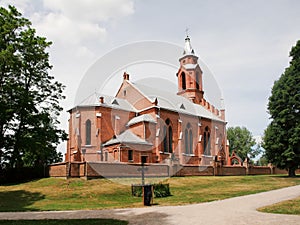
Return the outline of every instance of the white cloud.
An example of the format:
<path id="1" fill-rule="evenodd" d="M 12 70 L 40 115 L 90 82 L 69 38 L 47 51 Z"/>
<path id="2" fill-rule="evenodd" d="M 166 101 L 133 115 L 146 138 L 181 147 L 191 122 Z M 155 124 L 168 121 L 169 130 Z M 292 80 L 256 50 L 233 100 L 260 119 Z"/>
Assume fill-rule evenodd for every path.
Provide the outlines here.
<path id="1" fill-rule="evenodd" d="M 69 45 L 79 45 L 91 40 L 96 40 L 103 41 L 106 36 L 106 30 L 95 23 L 90 23 L 89 21 L 85 21 L 76 23 L 68 17 L 62 14 L 58 14 L 51 12 L 44 16 L 36 12 L 32 18 L 32 19 L 36 26 L 37 31 L 51 40 Z"/>
<path id="2" fill-rule="evenodd" d="M 84 0 L 86 1 L 78 0 L 44 0 L 45 7 L 49 9 L 63 14 L 72 19 L 76 21 L 81 21 L 83 20 L 97 22 L 102 21 L 106 21 L 110 19 L 115 19 L 132 14 L 134 12 L 133 1 L 129 0 Z"/>
<path id="3" fill-rule="evenodd" d="M 89 0 L 85 1 L 79 0 L 43 0 L 43 9 L 35 12 L 30 18 L 39 35 L 46 36 L 49 40 L 53 41 L 55 45 L 73 46 L 77 52 L 81 52 L 80 55 L 84 52 L 82 49 L 86 49 L 85 51 L 90 55 L 93 49 L 90 43 L 105 42 L 107 35 L 107 31 L 105 27 L 106 23 L 114 22 L 124 17 L 134 13 L 134 5 L 132 0 L 100 0 L 102 1 L 94 0 Z"/>
<path id="4" fill-rule="evenodd" d="M 28 9 L 30 0 L 21 0 L 17 1 L 7 0 L 1 0 L 0 5 L 1 6 L 7 7 L 9 5 L 14 5 L 18 10 L 20 12 L 23 14 L 27 7 Z"/>

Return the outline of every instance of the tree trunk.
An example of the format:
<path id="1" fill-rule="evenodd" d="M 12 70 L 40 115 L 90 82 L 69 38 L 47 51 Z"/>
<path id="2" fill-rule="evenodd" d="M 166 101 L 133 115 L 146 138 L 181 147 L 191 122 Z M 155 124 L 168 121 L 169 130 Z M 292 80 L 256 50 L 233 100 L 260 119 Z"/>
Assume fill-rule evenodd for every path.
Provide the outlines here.
<path id="1" fill-rule="evenodd" d="M 295 168 L 290 168 L 289 167 L 288 172 L 289 177 L 296 177 Z"/>

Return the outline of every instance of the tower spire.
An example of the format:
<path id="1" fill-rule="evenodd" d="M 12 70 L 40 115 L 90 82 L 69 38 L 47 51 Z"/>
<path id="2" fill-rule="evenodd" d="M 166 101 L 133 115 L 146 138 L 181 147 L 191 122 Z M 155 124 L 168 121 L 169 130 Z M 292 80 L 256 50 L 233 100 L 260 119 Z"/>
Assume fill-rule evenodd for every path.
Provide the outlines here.
<path id="1" fill-rule="evenodd" d="M 203 92 L 202 77 L 202 71 L 198 63 L 198 58 L 195 54 L 193 49 L 191 45 L 190 39 L 188 35 L 188 29 L 186 29 L 186 35 L 183 56 L 179 58 L 180 66 L 178 73 L 177 71 L 178 83 L 178 92 L 177 94 L 185 97 L 197 104 L 199 104 L 202 102 L 204 91 Z"/>
<path id="2" fill-rule="evenodd" d="M 194 55 L 194 51 L 191 45 L 190 39 L 188 35 L 188 29 L 187 27 L 185 31 L 186 31 L 185 45 L 183 55 L 187 55 L 191 54 Z"/>

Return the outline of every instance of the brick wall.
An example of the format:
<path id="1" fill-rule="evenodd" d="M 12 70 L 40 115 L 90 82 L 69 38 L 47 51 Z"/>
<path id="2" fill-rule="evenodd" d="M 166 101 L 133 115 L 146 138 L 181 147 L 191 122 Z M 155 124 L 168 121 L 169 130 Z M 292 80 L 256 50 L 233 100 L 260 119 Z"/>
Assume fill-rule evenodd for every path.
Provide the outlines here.
<path id="1" fill-rule="evenodd" d="M 49 172 L 49 176 L 52 177 L 66 177 L 67 175 L 67 170 L 66 163 L 61 163 L 57 164 L 53 164 L 48 167 Z"/>
<path id="2" fill-rule="evenodd" d="M 240 166 L 225 166 L 221 167 L 217 167 L 216 170 L 215 175 L 224 176 L 232 176 L 247 175 L 246 171 L 246 167 Z"/>
<path id="3" fill-rule="evenodd" d="M 227 176 L 250 175 L 286 174 L 287 176 L 287 171 L 276 168 L 266 167 L 252 166 L 248 168 L 241 166 L 228 166 L 218 167 L 214 168 L 213 166 L 181 165 L 174 165 L 169 167 L 167 164 L 148 164 L 144 167 L 146 167 L 145 176 L 152 177 L 184 176 Z M 106 163 L 90 162 L 86 164 L 85 162 L 72 162 L 70 169 L 68 163 L 62 163 L 54 164 L 49 166 L 49 173 L 50 177 L 69 177 L 67 176 L 69 173 L 71 177 L 88 177 L 92 178 L 101 177 L 141 177 L 141 172 L 137 170 L 142 166 L 139 164 L 115 163 Z M 297 170 L 296 173 L 300 175 L 300 170 Z"/>
<path id="4" fill-rule="evenodd" d="M 85 175 L 85 168 L 86 164 L 83 162 L 79 162 L 81 163 L 73 163 L 71 164 L 70 175 L 72 177 L 84 177 Z"/>
<path id="5" fill-rule="evenodd" d="M 93 163 L 91 162 L 87 164 L 87 176 L 90 177 L 141 177 L 141 172 L 137 170 L 140 169 L 142 165 L 138 164 L 108 163 Z M 149 165 L 145 165 L 145 168 L 147 168 L 147 171 L 145 171 L 145 176 L 152 177 L 157 177 L 155 176 L 164 177 L 168 177 L 169 175 L 169 168 L 167 165 L 159 164 L 153 164 Z"/>
<path id="6" fill-rule="evenodd" d="M 275 167 L 273 169 L 273 174 L 288 174 L 288 171 L 287 170 L 283 170 Z"/>
<path id="7" fill-rule="evenodd" d="M 252 166 L 254 167 L 249 167 L 248 170 L 248 175 L 265 175 L 272 174 L 272 171 L 271 167 L 263 166 Z"/>
<path id="8" fill-rule="evenodd" d="M 213 176 L 214 174 L 214 168 L 211 166 L 203 166 L 187 165 L 185 166 L 175 165 L 173 166 L 174 176 Z"/>

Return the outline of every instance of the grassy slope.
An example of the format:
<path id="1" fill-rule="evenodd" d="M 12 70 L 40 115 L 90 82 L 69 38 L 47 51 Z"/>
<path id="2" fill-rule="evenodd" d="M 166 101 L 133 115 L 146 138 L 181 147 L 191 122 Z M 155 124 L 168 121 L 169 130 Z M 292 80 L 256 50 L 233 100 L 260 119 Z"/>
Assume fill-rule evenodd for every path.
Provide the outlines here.
<path id="1" fill-rule="evenodd" d="M 126 180 L 115 179 L 114 182 L 105 179 L 89 180 L 88 181 L 77 179 L 66 180 L 62 179 L 49 178 L 16 185 L 0 186 L 0 211 L 29 211 L 52 210 L 100 209 L 111 208 L 138 207 L 142 207 L 142 198 L 131 197 L 131 187 L 128 185 L 123 185 L 119 182 L 137 183 L 140 179 Z M 154 199 L 154 204 L 165 205 L 175 205 L 204 202 L 265 191 L 293 185 L 300 184 L 300 178 L 285 178 L 278 176 L 235 176 L 233 177 L 183 177 L 169 178 L 166 182 L 170 183 L 171 192 L 172 196 L 166 198 Z"/>
<path id="2" fill-rule="evenodd" d="M 291 200 L 285 201 L 269 206 L 264 207 L 259 209 L 259 211 L 264 212 L 270 213 L 287 214 L 300 215 L 300 195 L 298 198 Z"/>

